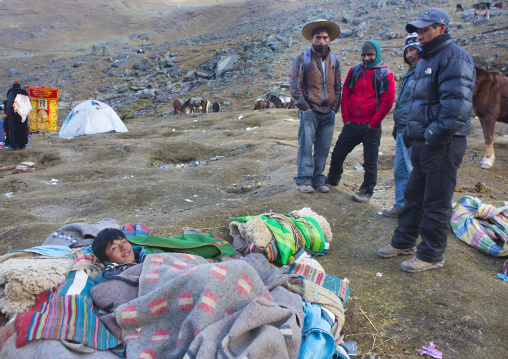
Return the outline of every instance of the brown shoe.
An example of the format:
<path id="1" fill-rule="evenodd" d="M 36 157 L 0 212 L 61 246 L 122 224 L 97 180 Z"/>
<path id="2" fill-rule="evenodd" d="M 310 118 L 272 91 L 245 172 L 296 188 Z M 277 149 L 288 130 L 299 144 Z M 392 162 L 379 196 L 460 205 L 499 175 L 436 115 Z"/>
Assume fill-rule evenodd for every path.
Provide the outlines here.
<path id="1" fill-rule="evenodd" d="M 352 197 L 351 197 L 354 201 L 362 203 L 366 203 L 370 201 L 371 194 L 367 194 L 364 190 L 361 190 L 357 193 L 352 195 Z"/>
<path id="2" fill-rule="evenodd" d="M 393 218 L 397 218 L 400 212 L 401 211 L 394 207 L 389 210 L 386 210 L 386 209 L 382 211 L 382 215 L 388 217 Z"/>
<path id="3" fill-rule="evenodd" d="M 379 257 L 384 258 L 389 258 L 394 257 L 400 255 L 414 255 L 416 250 L 416 247 L 409 248 L 403 249 L 399 249 L 395 248 L 389 244 L 390 245 L 388 245 L 377 250 L 377 253 Z"/>
<path id="4" fill-rule="evenodd" d="M 298 189 L 303 193 L 309 194 L 314 192 L 314 188 L 310 185 L 300 185 L 299 184 Z"/>
<path id="5" fill-rule="evenodd" d="M 329 192 L 329 188 L 327 186 L 323 185 L 319 186 L 313 186 L 313 187 L 317 192 L 322 193 L 327 193 Z"/>
<path id="6" fill-rule="evenodd" d="M 412 258 L 401 263 L 401 267 L 404 271 L 413 273 L 418 272 L 434 269 L 438 269 L 443 268 L 444 264 L 444 260 L 442 261 L 433 263 L 425 262 L 419 259 L 416 256 L 412 257 Z"/>

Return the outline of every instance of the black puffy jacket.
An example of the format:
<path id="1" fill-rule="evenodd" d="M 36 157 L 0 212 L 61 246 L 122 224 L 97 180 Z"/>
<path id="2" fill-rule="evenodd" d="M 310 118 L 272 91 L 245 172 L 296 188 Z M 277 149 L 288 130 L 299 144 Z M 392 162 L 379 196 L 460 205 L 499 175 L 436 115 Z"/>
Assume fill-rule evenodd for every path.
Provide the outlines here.
<path id="1" fill-rule="evenodd" d="M 476 73 L 473 61 L 468 53 L 448 39 L 438 45 L 423 56 L 415 68 L 414 83 L 411 92 L 412 103 L 410 108 L 408 126 L 410 136 L 417 140 L 424 140 L 433 146 L 442 146 L 453 136 L 467 136 L 470 131 L 470 116 L 472 109 L 472 99 Z"/>

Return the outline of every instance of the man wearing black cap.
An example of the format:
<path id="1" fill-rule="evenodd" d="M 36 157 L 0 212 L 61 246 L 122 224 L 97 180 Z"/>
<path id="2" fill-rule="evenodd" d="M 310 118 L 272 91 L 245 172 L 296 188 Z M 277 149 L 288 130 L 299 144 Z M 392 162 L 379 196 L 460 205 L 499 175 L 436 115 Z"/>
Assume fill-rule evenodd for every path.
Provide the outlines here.
<path id="1" fill-rule="evenodd" d="M 325 20 L 317 20 L 306 25 L 302 31 L 304 37 L 311 42 L 311 48 L 298 55 L 293 62 L 290 77 L 290 91 L 300 112 L 300 122 L 298 134 L 297 170 L 294 181 L 300 191 L 304 193 L 311 193 L 315 191 L 322 193 L 330 192 L 328 187 L 324 185 L 325 177 L 323 173 L 332 140 L 335 122 L 335 113 L 339 110 L 341 97 L 341 77 L 340 64 L 337 56 L 332 53 L 328 44 L 339 36 L 340 30 L 336 24 Z"/>
<path id="2" fill-rule="evenodd" d="M 447 31 L 449 20 L 448 15 L 442 9 L 430 8 L 421 13 L 415 21 L 406 25 L 408 33 L 417 32 L 422 51 L 422 57 L 415 70 L 414 85 L 411 91 L 411 104 L 408 122 L 408 134 L 413 141 L 411 158 L 413 167 L 405 192 L 406 203 L 398 217 L 398 226 L 395 231 L 390 244 L 376 251 L 380 257 L 385 258 L 414 253 L 417 238 L 421 235 L 422 241 L 418 246 L 415 256 L 401 263 L 401 268 L 408 272 L 417 272 L 444 267 L 444 258 L 452 211 L 451 203 L 456 183 L 457 172 L 466 149 L 466 137 L 470 130 L 470 114 L 472 110 L 472 98 L 475 79 L 475 72 L 473 60 L 463 49 L 453 43 Z"/>
<path id="3" fill-rule="evenodd" d="M 387 217 L 396 218 L 405 204 L 404 193 L 412 168 L 411 159 L 411 143 L 407 139 L 407 135 L 406 130 L 411 102 L 410 95 L 410 91 L 414 82 L 414 74 L 416 66 L 420 59 L 421 55 L 421 48 L 415 32 L 406 36 L 403 52 L 404 61 L 409 65 L 409 69 L 402 79 L 396 104 L 393 112 L 394 124 L 392 135 L 396 141 L 396 145 L 394 165 L 395 202 L 392 208 L 383 210 L 382 214 Z M 404 136 L 406 133 L 406 142 L 404 142 Z"/>
<path id="4" fill-rule="evenodd" d="M 352 195 L 352 200 L 363 203 L 369 202 L 377 181 L 377 163 L 381 134 L 381 123 L 392 107 L 395 97 L 395 82 L 393 74 L 382 61 L 380 44 L 375 40 L 369 40 L 362 45 L 361 54 L 362 62 L 352 67 L 348 73 L 344 85 L 341 107 L 344 126 L 332 152 L 330 167 L 325 183 L 334 186 L 338 186 L 343 170 L 343 164 L 347 156 L 358 144 L 362 143 L 364 151 L 364 161 L 363 166 L 365 170 L 363 182 L 358 193 Z"/>

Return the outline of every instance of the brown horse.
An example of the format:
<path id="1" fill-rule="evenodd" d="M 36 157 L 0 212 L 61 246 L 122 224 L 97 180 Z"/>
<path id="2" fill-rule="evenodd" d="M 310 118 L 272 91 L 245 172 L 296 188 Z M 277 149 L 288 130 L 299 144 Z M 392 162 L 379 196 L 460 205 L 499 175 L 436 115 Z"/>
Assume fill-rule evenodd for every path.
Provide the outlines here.
<path id="1" fill-rule="evenodd" d="M 496 122 L 508 123 L 508 77 L 497 71 L 488 71 L 476 66 L 476 77 L 475 86 L 473 94 L 473 112 L 479 119 L 483 130 L 486 148 L 485 155 L 481 163 L 481 168 L 485 169 L 489 169 L 494 163 L 495 158 L 493 145 L 495 126 Z"/>
<path id="2" fill-rule="evenodd" d="M 192 97 L 183 103 L 181 111 L 183 112 L 187 107 L 189 108 L 191 113 L 193 113 L 201 108 L 202 109 L 202 113 L 208 113 L 210 109 L 210 102 L 204 98 L 199 98 Z"/>
<path id="3" fill-rule="evenodd" d="M 481 16 L 485 17 L 489 20 L 489 16 L 490 2 L 480 2 L 476 4 L 474 4 L 472 5 L 473 9 L 474 9 L 477 16 L 478 16 L 478 20 L 479 20 Z"/>
<path id="4" fill-rule="evenodd" d="M 254 110 L 260 110 L 265 108 L 265 101 L 262 99 L 257 99 L 255 102 L 254 106 Z"/>
<path id="5" fill-rule="evenodd" d="M 174 113 L 176 115 L 183 113 L 182 108 L 184 101 L 181 99 L 176 99 L 173 101 Z"/>
<path id="6" fill-rule="evenodd" d="M 281 99 L 284 104 L 285 108 L 289 109 L 293 109 L 295 107 L 294 100 L 293 98 L 289 97 L 283 97 Z"/>

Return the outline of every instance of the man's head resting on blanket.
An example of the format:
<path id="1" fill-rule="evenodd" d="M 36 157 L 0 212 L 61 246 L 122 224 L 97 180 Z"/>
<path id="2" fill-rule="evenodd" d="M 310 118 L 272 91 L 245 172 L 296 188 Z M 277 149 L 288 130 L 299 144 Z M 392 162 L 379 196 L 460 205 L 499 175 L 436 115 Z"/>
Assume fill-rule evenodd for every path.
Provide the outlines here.
<path id="1" fill-rule="evenodd" d="M 94 239 L 92 245 L 92 250 L 95 256 L 103 263 L 131 263 L 135 262 L 135 256 L 131 245 L 127 240 L 123 232 L 117 229 L 108 228 L 100 231 Z"/>

